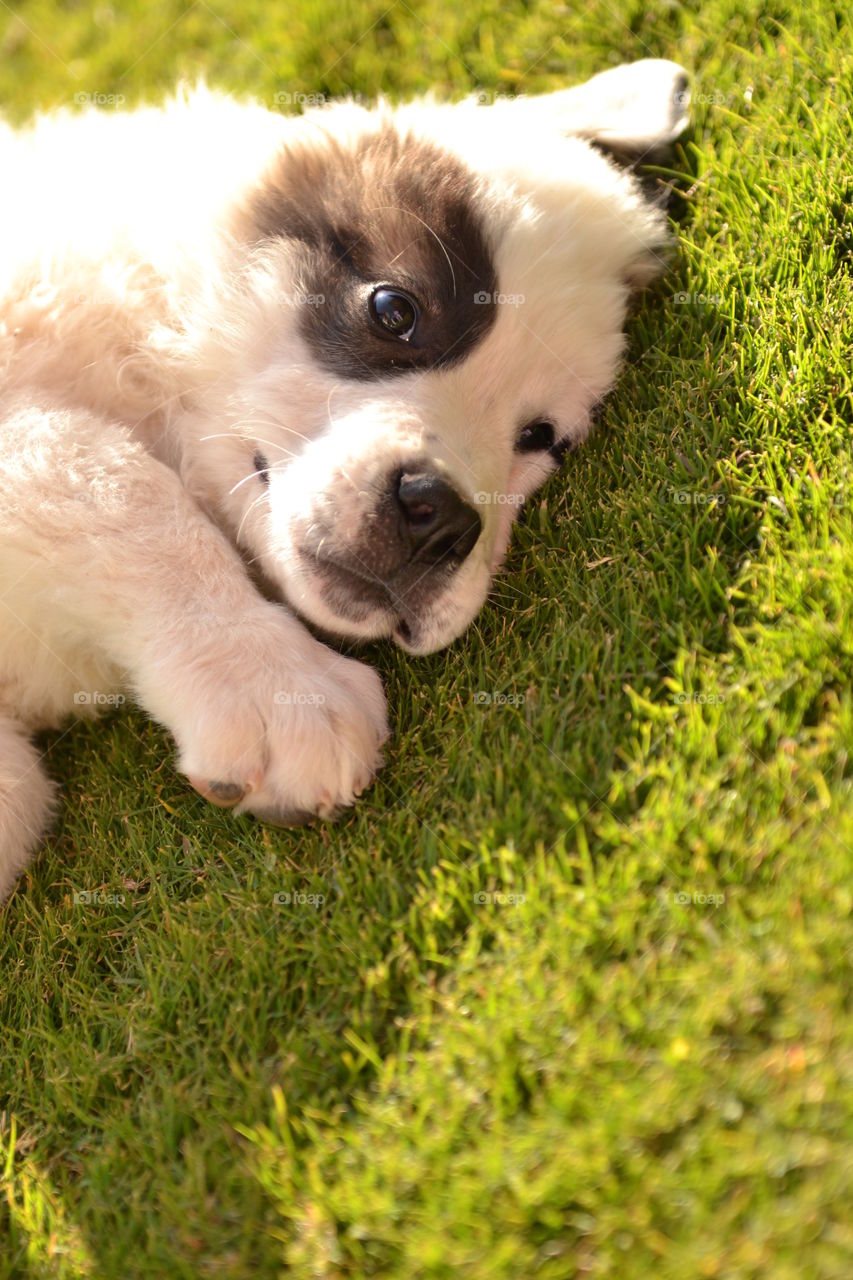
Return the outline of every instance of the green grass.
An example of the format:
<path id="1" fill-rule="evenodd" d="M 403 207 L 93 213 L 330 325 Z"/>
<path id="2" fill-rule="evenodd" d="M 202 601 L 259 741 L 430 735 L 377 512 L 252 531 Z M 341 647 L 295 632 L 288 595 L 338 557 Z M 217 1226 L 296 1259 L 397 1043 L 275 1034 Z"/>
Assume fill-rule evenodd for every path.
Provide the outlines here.
<path id="1" fill-rule="evenodd" d="M 334 826 L 288 834 L 206 808 L 173 772 L 166 736 L 133 712 L 53 736 L 47 758 L 64 785 L 65 811 L 54 839 L 0 920 L 0 1277 L 245 1277 L 550 1280 L 582 1276 L 820 1280 L 853 1275 L 853 1011 L 851 1007 L 853 536 L 850 496 L 853 219 L 853 51 L 848 4 L 703 0 L 682 4 L 390 0 L 102 4 L 38 1 L 0 10 L 0 105 L 15 117 L 92 92 L 154 98 L 183 74 L 255 94 L 494 89 L 536 92 L 639 55 L 673 56 L 695 70 L 694 130 L 675 156 L 679 245 L 670 274 L 642 299 L 630 323 L 630 360 L 596 437 L 528 509 L 492 603 L 450 652 L 415 661 L 381 646 L 369 655 L 386 677 L 396 733 L 384 775 L 353 814 Z M 75 906 L 78 889 L 123 895 L 123 902 Z M 325 897 L 277 908 L 274 893 Z M 477 690 L 516 696 L 479 704 Z"/>

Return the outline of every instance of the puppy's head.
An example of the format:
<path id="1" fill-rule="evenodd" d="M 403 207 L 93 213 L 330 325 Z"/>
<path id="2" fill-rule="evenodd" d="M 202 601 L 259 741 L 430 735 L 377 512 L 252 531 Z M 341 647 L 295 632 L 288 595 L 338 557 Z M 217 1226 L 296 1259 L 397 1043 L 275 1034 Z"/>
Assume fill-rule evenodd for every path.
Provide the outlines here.
<path id="1" fill-rule="evenodd" d="M 579 90 L 491 106 L 423 104 L 368 112 L 348 103 L 299 121 L 281 153 L 242 203 L 233 231 L 244 260 L 210 322 L 228 334 L 212 384 L 225 390 L 216 406 L 216 437 L 199 446 L 186 465 L 197 490 L 295 610 L 328 632 L 364 638 L 391 636 L 408 651 L 426 653 L 448 644 L 467 626 L 482 605 L 521 505 L 588 431 L 591 410 L 613 384 L 623 347 L 622 329 L 629 292 L 660 269 L 666 238 L 664 215 L 645 200 L 631 174 L 618 170 L 586 139 L 601 136 L 624 152 L 644 153 L 678 132 L 683 73 L 668 62 L 644 82 L 638 65 L 605 74 Z M 595 85 L 617 79 L 619 104 Z"/>

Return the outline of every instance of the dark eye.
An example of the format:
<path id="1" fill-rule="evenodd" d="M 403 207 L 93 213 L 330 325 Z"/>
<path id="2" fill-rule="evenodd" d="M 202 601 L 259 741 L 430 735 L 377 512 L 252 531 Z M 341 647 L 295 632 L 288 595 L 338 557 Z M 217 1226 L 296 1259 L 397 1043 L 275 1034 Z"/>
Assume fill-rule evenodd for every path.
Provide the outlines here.
<path id="1" fill-rule="evenodd" d="M 269 465 L 265 456 L 260 451 L 256 451 L 253 458 L 253 462 L 254 468 L 259 475 L 263 483 L 269 484 Z"/>
<path id="2" fill-rule="evenodd" d="M 389 335 L 407 342 L 414 333 L 419 317 L 419 308 L 415 300 L 401 291 L 385 287 L 381 287 L 374 290 L 370 298 L 369 307 L 372 319 Z"/>
<path id="3" fill-rule="evenodd" d="M 548 420 L 537 420 L 526 425 L 521 431 L 516 442 L 516 452 L 537 452 L 550 450 L 554 444 L 554 427 Z"/>

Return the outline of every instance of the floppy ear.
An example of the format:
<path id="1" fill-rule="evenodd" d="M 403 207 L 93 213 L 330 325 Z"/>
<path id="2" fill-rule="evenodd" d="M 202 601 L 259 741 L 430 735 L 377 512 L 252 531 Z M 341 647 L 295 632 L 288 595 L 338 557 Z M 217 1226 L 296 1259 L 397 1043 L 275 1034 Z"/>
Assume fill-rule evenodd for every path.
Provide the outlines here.
<path id="1" fill-rule="evenodd" d="M 690 100 L 689 79 L 685 70 L 675 62 L 661 59 L 644 59 L 599 73 L 586 83 L 569 89 L 546 95 L 536 100 L 551 112 L 553 120 L 563 132 L 586 139 L 628 159 L 637 160 L 661 150 L 676 140 L 688 123 L 687 110 Z"/>
<path id="2" fill-rule="evenodd" d="M 644 59 L 599 73 L 585 84 L 532 99 L 562 134 L 579 138 L 608 153 L 613 160 L 634 170 L 634 177 L 650 206 L 659 211 L 664 203 L 657 188 L 635 166 L 659 160 L 687 126 L 690 95 L 688 73 L 678 64 L 664 59 Z M 643 287 L 663 270 L 668 237 L 659 216 L 647 224 L 638 223 L 635 232 L 636 241 L 646 240 L 646 248 L 626 267 L 625 276 L 631 288 Z"/>

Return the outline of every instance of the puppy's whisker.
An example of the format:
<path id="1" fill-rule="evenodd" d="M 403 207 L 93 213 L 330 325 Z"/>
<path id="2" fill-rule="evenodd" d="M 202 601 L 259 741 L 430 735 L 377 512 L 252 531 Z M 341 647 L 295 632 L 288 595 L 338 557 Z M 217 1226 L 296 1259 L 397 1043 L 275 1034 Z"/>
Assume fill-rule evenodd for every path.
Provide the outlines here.
<path id="1" fill-rule="evenodd" d="M 233 431 L 226 432 L 214 433 L 199 438 L 199 443 L 203 443 L 219 439 L 237 440 L 245 443 L 249 443 L 248 439 Z M 265 440 L 264 443 L 272 443 Z"/>
<path id="2" fill-rule="evenodd" d="M 239 544 L 243 528 L 248 518 L 259 504 L 263 502 L 265 495 L 258 495 L 252 502 L 242 517 L 235 535 L 235 541 Z"/>
<path id="3" fill-rule="evenodd" d="M 130 424 L 129 428 L 132 433 L 135 430 L 146 420 L 159 413 L 168 406 L 180 399 L 180 392 L 173 392 L 172 394 L 154 404 L 146 409 L 145 413 L 143 414 Z M 169 430 L 169 424 L 168 417 L 162 428 L 160 438 Z"/>
<path id="4" fill-rule="evenodd" d="M 331 414 L 331 403 L 332 397 L 338 388 L 337 384 L 333 384 L 330 389 L 326 406 L 328 422 L 330 427 L 334 426 Z"/>
<path id="5" fill-rule="evenodd" d="M 259 420 L 263 426 L 268 427 L 271 425 L 286 433 L 295 437 L 307 443 L 310 443 L 310 438 L 294 428 L 282 423 L 270 419 L 266 420 Z M 238 428 L 245 426 L 253 427 L 255 420 L 251 419 L 243 419 L 234 425 Z M 256 436 L 253 435 L 253 439 L 257 439 L 261 443 L 273 443 Z M 274 443 L 273 447 L 284 447 Z"/>
<path id="6" fill-rule="evenodd" d="M 408 249 L 411 245 L 415 243 L 415 240 L 412 240 L 396 255 L 390 260 L 389 266 L 393 266 L 403 255 Z"/>
<path id="7" fill-rule="evenodd" d="M 453 283 L 453 295 L 455 298 L 457 292 L 456 283 L 456 278 L 452 262 L 449 254 L 441 238 L 430 225 L 411 210 L 396 206 L 373 206 L 374 211 L 383 211 L 381 210 L 400 212 L 408 214 L 415 218 L 434 237 L 446 259 L 450 270 Z"/>
<path id="8" fill-rule="evenodd" d="M 340 473 L 357 493 L 361 491 L 356 481 L 352 479 L 348 472 L 342 468 Z"/>
<path id="9" fill-rule="evenodd" d="M 247 474 L 228 491 L 228 496 L 231 496 L 245 484 L 258 478 L 259 472 L 255 471 Z M 267 471 L 272 468 L 266 468 Z"/>
<path id="10" fill-rule="evenodd" d="M 254 443 L 263 444 L 275 449 L 289 457 L 298 456 L 278 442 L 267 439 L 254 433 L 250 436 L 240 434 L 236 431 L 229 432 L 213 433 L 199 438 L 199 443 L 220 439 L 235 439 L 247 444 Z M 284 430 L 310 444 L 310 438 L 290 428 L 285 427 Z M 237 427 L 251 425 L 245 421 L 234 425 Z"/>
<path id="11" fill-rule="evenodd" d="M 274 471 L 286 471 L 289 465 L 289 461 L 280 461 L 273 463 L 269 463 L 263 468 L 263 472 L 260 472 L 256 469 L 247 474 L 228 491 L 228 496 L 231 496 L 245 484 L 258 478 L 258 475 L 264 473 L 268 474 Z M 291 453 L 287 456 L 292 459 L 297 455 Z"/>

